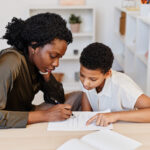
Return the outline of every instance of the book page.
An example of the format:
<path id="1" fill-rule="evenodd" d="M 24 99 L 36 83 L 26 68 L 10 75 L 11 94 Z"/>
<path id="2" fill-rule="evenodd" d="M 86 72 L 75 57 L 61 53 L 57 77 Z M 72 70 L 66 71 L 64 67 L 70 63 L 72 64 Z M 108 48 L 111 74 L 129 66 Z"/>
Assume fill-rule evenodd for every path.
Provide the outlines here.
<path id="1" fill-rule="evenodd" d="M 88 130 L 92 130 L 109 129 L 113 129 L 112 124 L 110 124 L 110 125 L 106 127 L 96 126 L 96 122 L 94 122 L 91 124 L 87 126 L 86 125 L 87 120 L 88 120 L 92 117 L 98 113 L 104 113 L 104 111 L 102 112 L 85 112 L 79 111 L 81 112 L 77 111 L 79 112 L 73 112 L 74 116 L 73 116 L 68 119 L 64 121 L 54 122 L 49 122 L 48 125 L 48 130 L 53 131 L 73 131 Z"/>
<path id="2" fill-rule="evenodd" d="M 142 145 L 141 144 L 141 143 L 136 141 L 132 139 L 122 135 L 116 132 L 109 130 L 101 130 L 96 132 L 95 132 L 87 135 L 83 137 L 82 137 L 81 141 L 87 143 L 93 147 L 94 147 L 100 150 L 100 149 L 105 150 L 133 150 Z"/>
<path id="3" fill-rule="evenodd" d="M 58 150 L 97 150 L 99 149 L 95 149 L 94 147 L 92 147 L 89 145 L 82 142 L 78 139 L 72 139 L 66 142 L 57 149 Z"/>

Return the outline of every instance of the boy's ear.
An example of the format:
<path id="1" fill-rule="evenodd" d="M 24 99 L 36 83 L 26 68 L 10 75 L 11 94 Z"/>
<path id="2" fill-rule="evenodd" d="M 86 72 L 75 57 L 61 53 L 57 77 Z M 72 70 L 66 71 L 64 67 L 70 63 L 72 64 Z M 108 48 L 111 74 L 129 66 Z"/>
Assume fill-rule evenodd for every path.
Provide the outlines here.
<path id="1" fill-rule="evenodd" d="M 106 75 L 106 79 L 107 78 L 111 77 L 112 73 L 111 69 L 104 75 Z"/>

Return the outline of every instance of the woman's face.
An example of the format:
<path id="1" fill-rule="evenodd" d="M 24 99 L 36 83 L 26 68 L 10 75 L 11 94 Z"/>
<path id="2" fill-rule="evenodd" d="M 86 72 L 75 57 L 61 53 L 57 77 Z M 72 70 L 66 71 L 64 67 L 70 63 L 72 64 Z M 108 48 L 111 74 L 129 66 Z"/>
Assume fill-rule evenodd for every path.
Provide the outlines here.
<path id="1" fill-rule="evenodd" d="M 47 72 L 49 72 L 49 74 L 56 68 L 54 67 L 58 67 L 59 65 L 59 59 L 65 54 L 67 47 L 67 42 L 64 40 L 56 39 L 54 40 L 49 44 L 44 45 L 43 47 L 39 47 L 34 50 L 33 48 L 32 51 L 33 52 L 30 52 L 32 56 L 32 61 L 36 66 L 39 70 L 40 71 L 44 73 Z"/>

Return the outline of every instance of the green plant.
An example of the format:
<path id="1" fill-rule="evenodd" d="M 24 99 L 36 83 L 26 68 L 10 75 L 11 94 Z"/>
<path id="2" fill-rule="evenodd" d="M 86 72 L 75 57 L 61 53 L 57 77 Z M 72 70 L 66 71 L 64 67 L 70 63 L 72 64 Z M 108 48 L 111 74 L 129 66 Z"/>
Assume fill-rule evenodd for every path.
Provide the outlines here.
<path id="1" fill-rule="evenodd" d="M 69 22 L 70 24 L 74 24 L 79 23 L 80 24 L 82 22 L 80 16 L 76 16 L 75 14 L 71 14 L 69 18 Z"/>

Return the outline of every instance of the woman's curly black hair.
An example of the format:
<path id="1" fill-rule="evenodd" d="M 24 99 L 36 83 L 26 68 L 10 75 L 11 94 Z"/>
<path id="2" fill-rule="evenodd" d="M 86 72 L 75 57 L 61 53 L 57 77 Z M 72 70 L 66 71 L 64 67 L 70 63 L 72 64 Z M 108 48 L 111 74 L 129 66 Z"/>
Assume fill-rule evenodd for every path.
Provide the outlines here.
<path id="1" fill-rule="evenodd" d="M 80 63 L 86 68 L 92 70 L 100 69 L 100 71 L 104 74 L 108 72 L 109 70 L 110 69 L 111 69 L 114 58 L 113 54 L 110 48 L 107 46 L 101 43 L 95 42 L 97 43 L 93 43 L 84 48 L 81 54 L 80 59 Z"/>
<path id="2" fill-rule="evenodd" d="M 14 17 L 10 23 L 6 26 L 6 30 L 7 28 L 5 35 L 4 34 L 3 39 L 6 39 L 8 44 L 14 47 L 19 51 L 21 51 L 25 54 L 28 54 L 28 46 L 33 46 L 31 47 L 35 48 L 39 46 L 44 46 L 44 45 L 49 43 L 55 39 L 57 38 L 61 40 L 65 40 L 68 44 L 72 42 L 72 35 L 71 31 L 67 28 L 66 23 L 66 22 L 60 15 L 52 13 L 42 13 L 31 17 L 24 21 L 20 19 L 18 19 Z M 35 44 L 32 43 L 34 42 Z"/>

